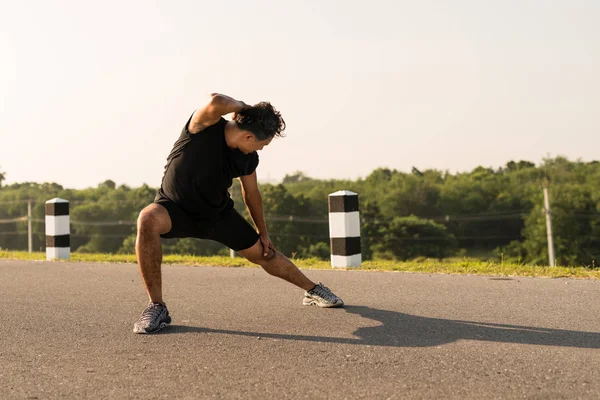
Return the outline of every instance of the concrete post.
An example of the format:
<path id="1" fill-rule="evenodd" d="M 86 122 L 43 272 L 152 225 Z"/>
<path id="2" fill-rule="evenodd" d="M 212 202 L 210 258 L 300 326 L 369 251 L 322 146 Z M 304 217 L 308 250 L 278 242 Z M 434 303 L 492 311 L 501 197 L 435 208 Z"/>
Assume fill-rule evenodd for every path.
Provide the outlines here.
<path id="1" fill-rule="evenodd" d="M 552 228 L 551 219 L 551 215 L 549 199 L 548 188 L 545 184 L 543 188 L 544 200 L 544 208 L 546 221 L 547 235 L 547 239 L 549 259 L 549 265 L 552 267 L 556 266 L 555 262 L 555 258 L 553 240 Z"/>
<path id="2" fill-rule="evenodd" d="M 32 201 L 28 199 L 28 212 L 27 216 L 28 226 L 28 252 L 32 254 Z"/>
<path id="3" fill-rule="evenodd" d="M 360 241 L 360 224 L 359 213 L 358 194 L 350 191 L 339 191 L 329 195 L 329 220 L 332 267 L 359 267 L 362 261 Z"/>
<path id="4" fill-rule="evenodd" d="M 69 201 L 58 198 L 54 198 L 45 203 L 46 254 L 47 260 L 62 259 L 70 259 L 70 233 L 69 210 Z"/>

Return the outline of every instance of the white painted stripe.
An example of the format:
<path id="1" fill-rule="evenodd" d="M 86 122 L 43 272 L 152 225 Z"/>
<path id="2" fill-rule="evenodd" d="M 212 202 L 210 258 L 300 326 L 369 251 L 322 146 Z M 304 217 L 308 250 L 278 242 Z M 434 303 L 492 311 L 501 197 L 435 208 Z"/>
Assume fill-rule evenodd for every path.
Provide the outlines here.
<path id="1" fill-rule="evenodd" d="M 46 216 L 45 219 L 46 231 L 46 235 L 51 236 L 56 236 L 70 234 L 69 215 L 64 215 L 62 216 Z"/>
<path id="2" fill-rule="evenodd" d="M 359 211 L 344 213 L 329 213 L 330 238 L 360 237 L 360 224 Z"/>
<path id="3" fill-rule="evenodd" d="M 332 267 L 344 268 L 347 267 L 360 267 L 362 260 L 362 255 L 360 254 L 349 256 L 343 256 L 331 255 L 331 261 Z"/>
<path id="4" fill-rule="evenodd" d="M 357 194 L 358 193 L 346 190 L 342 190 L 329 194 L 329 196 L 356 196 Z"/>
<path id="5" fill-rule="evenodd" d="M 61 248 L 53 247 L 47 247 L 46 250 L 46 256 L 48 261 L 56 259 L 70 259 L 70 248 L 68 247 L 59 247 Z"/>

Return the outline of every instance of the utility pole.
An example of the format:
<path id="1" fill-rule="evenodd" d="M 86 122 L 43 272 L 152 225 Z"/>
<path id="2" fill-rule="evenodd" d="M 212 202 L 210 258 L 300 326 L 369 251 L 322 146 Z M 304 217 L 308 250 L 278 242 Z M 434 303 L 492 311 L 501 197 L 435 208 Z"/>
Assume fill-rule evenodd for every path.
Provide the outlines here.
<path id="1" fill-rule="evenodd" d="M 28 252 L 32 254 L 32 204 L 31 200 L 28 200 L 28 212 L 27 216 L 28 222 Z"/>
<path id="2" fill-rule="evenodd" d="M 553 240 L 551 220 L 549 199 L 548 188 L 548 184 L 546 180 L 543 188 L 544 198 L 546 223 L 548 248 L 549 262 L 550 266 L 553 267 L 555 266 L 555 260 Z"/>

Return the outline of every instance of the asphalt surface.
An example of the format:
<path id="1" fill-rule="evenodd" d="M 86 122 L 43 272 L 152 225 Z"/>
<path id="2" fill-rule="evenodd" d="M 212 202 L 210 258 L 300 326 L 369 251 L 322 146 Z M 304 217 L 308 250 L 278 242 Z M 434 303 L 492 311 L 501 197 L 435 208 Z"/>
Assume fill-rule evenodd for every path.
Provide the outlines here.
<path id="1" fill-rule="evenodd" d="M 0 260 L 0 399 L 117 398 L 295 398 L 327 399 L 360 398 L 446 398 L 453 399 L 514 398 L 553 399 L 600 398 L 600 281 L 589 280 L 438 275 L 380 272 L 306 270 L 306 275 L 331 287 L 348 305 L 343 309 L 323 309 L 301 306 L 302 291 L 256 268 L 234 268 L 166 266 L 162 269 L 165 298 L 173 320 L 172 326 L 155 335 L 134 335 L 131 328 L 148 301 L 136 265 L 30 262 Z"/>

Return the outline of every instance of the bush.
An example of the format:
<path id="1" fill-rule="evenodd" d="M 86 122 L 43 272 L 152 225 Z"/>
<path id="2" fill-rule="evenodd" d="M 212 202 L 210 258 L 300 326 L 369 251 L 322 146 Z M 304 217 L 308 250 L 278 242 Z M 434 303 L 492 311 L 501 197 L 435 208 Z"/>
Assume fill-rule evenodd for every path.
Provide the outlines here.
<path id="1" fill-rule="evenodd" d="M 433 221 L 419 218 L 413 215 L 407 217 L 397 217 L 392 220 L 386 230 L 383 238 L 378 245 L 374 245 L 374 256 L 378 258 L 389 258 L 390 254 L 396 259 L 405 260 L 412 259 L 419 256 L 442 259 L 455 253 L 457 249 L 457 243 L 453 236 L 447 233 L 445 226 L 437 224 Z"/>

